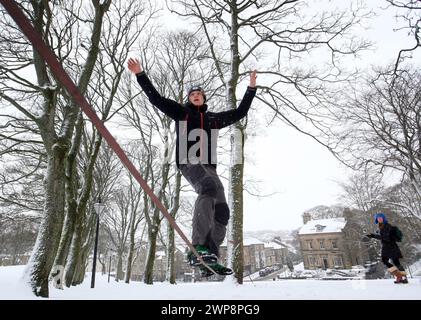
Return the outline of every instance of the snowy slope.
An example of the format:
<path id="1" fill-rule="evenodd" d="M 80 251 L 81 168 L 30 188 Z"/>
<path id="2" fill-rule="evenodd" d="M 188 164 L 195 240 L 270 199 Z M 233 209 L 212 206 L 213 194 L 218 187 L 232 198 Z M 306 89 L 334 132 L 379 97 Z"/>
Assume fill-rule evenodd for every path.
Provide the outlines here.
<path id="1" fill-rule="evenodd" d="M 126 284 L 122 282 L 117 283 L 112 280 L 107 284 L 107 276 L 98 275 L 95 289 L 90 288 L 90 277 L 86 278 L 82 285 L 62 290 L 51 288 L 50 298 L 57 300 L 90 300 L 94 299 L 107 300 L 249 300 L 299 300 L 303 299 L 310 300 L 394 300 L 398 299 L 409 300 L 419 300 L 421 296 L 421 277 L 410 279 L 410 283 L 406 285 L 395 285 L 391 279 L 379 280 L 290 280 L 246 282 L 242 285 L 236 285 L 230 279 L 223 282 L 180 283 L 176 285 L 171 285 L 167 283 L 156 283 L 152 286 L 137 282 Z M 30 290 L 20 279 L 24 266 L 15 266 L 13 267 L 0 267 L 0 300 L 22 299 L 38 299 L 31 294 Z"/>

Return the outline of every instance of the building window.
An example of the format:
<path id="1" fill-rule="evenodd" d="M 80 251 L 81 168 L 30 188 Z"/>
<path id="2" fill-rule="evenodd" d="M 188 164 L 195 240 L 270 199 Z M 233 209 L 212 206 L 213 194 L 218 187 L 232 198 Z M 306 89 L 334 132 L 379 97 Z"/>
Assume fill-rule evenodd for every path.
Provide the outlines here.
<path id="1" fill-rule="evenodd" d="M 312 243 L 311 239 L 310 241 L 307 241 L 307 245 L 308 249 L 313 249 Z"/>
<path id="2" fill-rule="evenodd" d="M 333 249 L 337 249 L 338 248 L 337 245 L 337 241 L 336 240 L 332 240 L 331 243 L 332 243 L 332 247 Z"/>
<path id="3" fill-rule="evenodd" d="M 334 259 L 334 263 L 335 267 L 342 267 L 343 265 L 342 256 L 335 256 Z"/>
<path id="4" fill-rule="evenodd" d="M 320 249 L 324 249 L 325 248 L 324 244 L 324 240 L 319 240 L 319 243 Z"/>
<path id="5" fill-rule="evenodd" d="M 309 266 L 314 267 L 316 262 L 314 257 L 312 256 L 308 256 L 308 258 Z"/>

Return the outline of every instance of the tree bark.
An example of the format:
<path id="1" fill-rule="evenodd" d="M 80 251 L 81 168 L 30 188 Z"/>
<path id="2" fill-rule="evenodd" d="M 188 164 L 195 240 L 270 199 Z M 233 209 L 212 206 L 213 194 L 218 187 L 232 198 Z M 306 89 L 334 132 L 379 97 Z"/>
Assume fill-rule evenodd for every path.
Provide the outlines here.
<path id="1" fill-rule="evenodd" d="M 65 170 L 64 166 L 65 162 L 66 150 L 58 145 L 55 145 L 48 159 L 47 171 L 45 181 L 45 203 L 43 216 L 36 242 L 28 266 L 26 273 L 29 278 L 30 284 L 35 295 L 43 297 L 49 297 L 49 292 L 48 283 L 49 279 L 49 275 L 53 265 L 55 254 L 57 251 L 61 234 L 64 214 L 64 203 L 65 199 L 64 186 L 65 182 L 63 178 Z"/>
<path id="2" fill-rule="evenodd" d="M 131 212 L 130 231 L 129 237 L 130 239 L 129 247 L 128 252 L 127 264 L 125 278 L 125 283 L 129 283 L 130 281 L 132 270 L 133 260 L 135 248 L 135 234 L 136 230 L 135 225 L 136 216 L 136 212 Z"/>
<path id="3" fill-rule="evenodd" d="M 123 258 L 124 250 L 123 251 L 120 247 L 117 253 L 117 268 L 116 277 L 116 281 L 124 280 L 123 262 Z"/>
<path id="4" fill-rule="evenodd" d="M 232 265 L 235 277 L 238 284 L 243 284 L 243 279 L 244 267 L 243 263 L 244 259 L 243 244 L 243 182 L 244 162 L 239 163 L 234 163 L 231 168 L 230 179 L 231 206 L 232 214 L 231 220 L 232 240 Z M 243 160 L 244 156 L 244 130 L 239 124 L 236 128 L 236 132 L 231 136 L 232 142 L 231 144 L 233 152 L 232 157 L 238 157 L 239 152 Z"/>
<path id="5" fill-rule="evenodd" d="M 231 213 L 231 231 L 232 233 L 231 238 L 233 247 L 231 251 L 232 255 L 232 265 L 235 277 L 238 284 L 242 284 L 244 271 L 243 260 L 244 255 L 243 250 L 243 186 L 244 164 L 244 141 L 245 127 L 240 123 L 236 123 L 234 129 L 231 134 L 231 157 L 229 198 L 231 201 L 230 205 Z M 231 15 L 231 30 L 230 34 L 231 66 L 230 68 L 231 76 L 227 84 L 228 88 L 227 103 L 230 109 L 236 109 L 237 105 L 236 90 L 239 78 L 240 56 L 238 41 L 238 34 L 239 30 L 237 4 L 232 2 Z"/>
<path id="6" fill-rule="evenodd" d="M 75 223 L 75 227 L 72 238 L 72 242 L 70 250 L 69 257 L 66 267 L 65 278 L 65 284 L 68 288 L 72 285 L 75 274 L 78 266 L 81 262 L 81 258 L 82 240 L 83 242 L 82 235 L 82 227 L 81 222 L 79 218 L 77 218 Z"/>
<path id="7" fill-rule="evenodd" d="M 149 227 L 148 234 L 148 249 L 146 259 L 145 269 L 144 276 L 144 283 L 149 284 L 153 284 L 153 274 L 154 264 L 156 252 L 156 245 L 159 226 L 159 222 L 155 221 L 158 219 L 153 219 L 153 225 Z"/>
<path id="8" fill-rule="evenodd" d="M 175 243 L 175 232 L 173 228 L 168 221 L 167 228 L 168 235 L 167 252 L 167 271 L 166 276 L 167 280 L 172 284 L 176 284 L 176 278 L 175 255 L 176 248 Z M 176 184 L 174 190 L 175 194 L 173 198 L 173 204 L 172 208 L 170 212 L 171 216 L 175 219 L 180 205 L 181 180 L 181 172 L 177 169 L 176 180 Z"/>

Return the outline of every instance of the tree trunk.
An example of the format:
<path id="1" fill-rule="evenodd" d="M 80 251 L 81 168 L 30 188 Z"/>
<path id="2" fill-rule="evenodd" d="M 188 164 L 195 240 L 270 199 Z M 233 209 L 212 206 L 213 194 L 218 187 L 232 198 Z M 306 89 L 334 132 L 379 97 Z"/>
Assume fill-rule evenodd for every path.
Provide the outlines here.
<path id="1" fill-rule="evenodd" d="M 102 261 L 101 260 L 99 261 L 101 265 L 101 274 L 104 275 L 108 272 L 107 271 L 105 261 L 106 260 Z"/>
<path id="2" fill-rule="evenodd" d="M 148 221 L 148 231 L 149 245 L 146 260 L 146 264 L 144 276 L 144 283 L 149 284 L 153 284 L 153 272 L 156 250 L 156 243 L 161 221 L 160 218 L 160 212 L 157 207 L 153 206 L 154 210 L 152 219 Z M 164 192 L 169 180 L 168 177 L 170 166 L 168 163 L 164 163 L 161 168 L 162 177 L 161 179 L 162 183 L 158 195 L 159 200 L 164 202 L 165 192 Z M 148 195 L 144 195 L 144 203 L 146 204 Z M 165 154 L 167 157 L 168 153 L 168 149 L 166 149 Z M 146 218 L 149 212 L 145 211 L 145 216 Z"/>
<path id="3" fill-rule="evenodd" d="M 66 194 L 67 210 L 61 239 L 57 255 L 54 264 L 56 266 L 65 266 L 72 241 L 73 234 L 75 230 L 75 226 L 78 213 L 77 210 L 76 191 L 78 188 L 72 184 L 79 182 L 76 166 L 76 159 L 80 144 L 82 128 L 83 128 L 83 118 L 82 113 L 80 110 L 76 125 L 75 135 L 73 139 L 71 148 L 67 157 L 66 168 Z"/>
<path id="4" fill-rule="evenodd" d="M 133 260 L 135 248 L 135 231 L 136 233 L 135 224 L 135 220 L 136 216 L 135 212 L 131 212 L 132 215 L 130 225 L 130 240 L 128 252 L 127 265 L 125 277 L 125 283 L 129 283 L 130 281 L 132 270 Z"/>
<path id="5" fill-rule="evenodd" d="M 244 139 L 245 127 L 238 122 L 235 125 L 231 134 L 231 155 L 229 196 L 231 213 L 231 223 L 232 255 L 231 259 L 235 278 L 239 284 L 243 284 L 243 273 L 244 269 L 243 264 L 243 184 L 244 158 Z M 228 88 L 227 101 L 228 106 L 232 109 L 236 109 L 237 105 L 236 90 L 239 78 L 240 55 L 238 41 L 239 23 L 237 3 L 233 3 L 233 7 L 231 11 L 230 52 L 231 50 L 231 73 L 229 81 L 227 84 Z"/>
<path id="6" fill-rule="evenodd" d="M 89 258 L 91 252 L 95 237 L 96 227 L 96 220 L 95 216 L 92 216 L 87 225 L 81 230 L 82 237 L 80 238 L 85 239 L 85 243 L 81 245 L 80 255 L 75 272 L 73 277 L 72 286 L 77 286 L 83 282 L 86 274 Z"/>
<path id="7" fill-rule="evenodd" d="M 124 251 L 120 249 L 117 254 L 117 268 L 116 277 L 116 281 L 123 280 L 124 280 L 123 263 L 123 255 Z"/>
<path id="8" fill-rule="evenodd" d="M 167 226 L 168 234 L 167 255 L 167 272 L 166 276 L 167 280 L 168 281 L 172 284 L 175 284 L 176 280 L 175 264 L 175 235 L 174 230 L 170 224 L 168 222 L 168 228 Z"/>
<path id="9" fill-rule="evenodd" d="M 83 257 L 83 253 L 82 253 L 78 260 L 79 260 L 74 273 L 71 285 L 74 286 L 76 286 L 82 283 L 84 279 L 86 271 L 86 265 L 85 261 L 86 261 Z"/>
<path id="10" fill-rule="evenodd" d="M 74 221 L 74 217 L 70 217 L 68 214 L 65 220 L 61 238 L 59 246 L 54 264 L 56 266 L 62 266 L 64 267 L 66 265 L 67 257 L 69 253 L 70 248 L 74 231 L 75 224 Z"/>
<path id="11" fill-rule="evenodd" d="M 49 293 L 48 286 L 49 275 L 52 268 L 59 243 L 63 224 L 65 195 L 64 188 L 65 182 L 64 178 L 65 166 L 66 149 L 56 144 L 53 148 L 48 160 L 47 169 L 45 180 L 45 203 L 43 217 L 37 238 L 26 273 L 29 279 L 32 290 L 36 296 L 48 297 Z"/>
<path id="12" fill-rule="evenodd" d="M 65 279 L 65 284 L 68 288 L 71 286 L 75 277 L 78 264 L 79 266 L 81 256 L 82 242 L 83 240 L 81 231 L 82 227 L 79 219 L 77 219 L 75 229 L 73 233 L 72 242 L 69 255 L 68 261 L 66 266 Z"/>
<path id="13" fill-rule="evenodd" d="M 81 252 L 82 252 L 74 274 L 73 280 L 71 285 L 74 286 L 80 285 L 84 281 L 86 273 L 87 263 L 87 262 L 89 255 L 89 251 L 82 248 Z"/>
<path id="14" fill-rule="evenodd" d="M 155 224 L 155 226 L 153 229 L 148 231 L 148 239 L 149 241 L 148 246 L 148 250 L 146 260 L 144 275 L 144 283 L 149 284 L 153 284 L 153 271 L 156 252 L 156 245 L 158 232 L 158 228 Z"/>
<path id="15" fill-rule="evenodd" d="M 173 228 L 168 221 L 167 228 L 168 233 L 167 256 L 167 268 L 166 279 L 172 284 L 176 284 L 176 277 L 175 254 L 176 249 L 175 242 L 175 233 Z M 181 172 L 177 169 L 176 180 L 176 185 L 174 190 L 175 194 L 173 198 L 173 206 L 170 213 L 175 220 L 179 208 L 180 202 L 181 180 Z"/>
<path id="16" fill-rule="evenodd" d="M 230 184 L 232 219 L 231 223 L 232 229 L 231 227 L 232 236 L 231 234 L 233 248 L 232 249 L 232 265 L 235 277 L 237 279 L 237 283 L 242 284 L 243 282 L 243 275 L 244 269 L 243 262 L 244 258 L 243 245 L 243 179 L 244 165 L 242 159 L 244 159 L 244 130 L 240 125 L 236 125 L 235 131 L 231 137 L 232 155 L 235 158 L 239 156 L 241 157 L 240 161 L 235 161 L 232 165 L 230 175 Z"/>

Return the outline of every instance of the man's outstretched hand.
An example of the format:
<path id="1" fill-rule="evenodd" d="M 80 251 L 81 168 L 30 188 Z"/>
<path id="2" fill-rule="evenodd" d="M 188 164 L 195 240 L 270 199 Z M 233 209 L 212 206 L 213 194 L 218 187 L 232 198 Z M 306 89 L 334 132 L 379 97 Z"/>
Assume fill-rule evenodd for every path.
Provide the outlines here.
<path id="1" fill-rule="evenodd" d="M 250 82 L 249 86 L 255 88 L 253 87 L 257 87 L 256 86 L 257 70 L 253 70 L 250 74 Z"/>
<path id="2" fill-rule="evenodd" d="M 135 74 L 142 72 L 142 68 L 141 68 L 139 60 L 137 59 L 130 58 L 128 61 L 128 69 Z"/>

